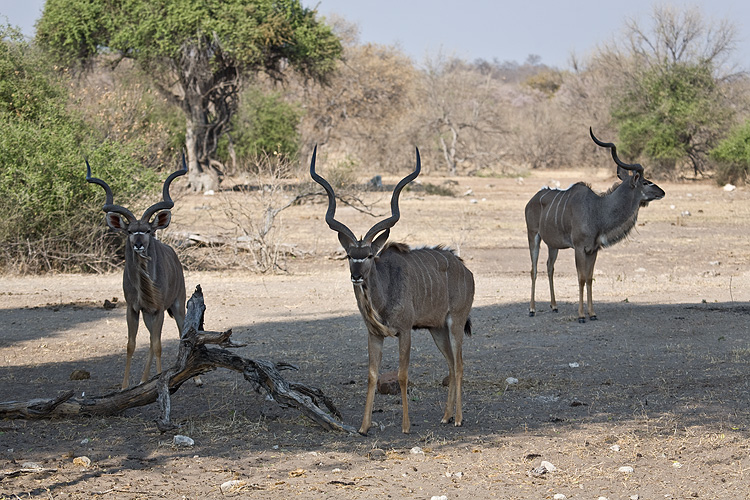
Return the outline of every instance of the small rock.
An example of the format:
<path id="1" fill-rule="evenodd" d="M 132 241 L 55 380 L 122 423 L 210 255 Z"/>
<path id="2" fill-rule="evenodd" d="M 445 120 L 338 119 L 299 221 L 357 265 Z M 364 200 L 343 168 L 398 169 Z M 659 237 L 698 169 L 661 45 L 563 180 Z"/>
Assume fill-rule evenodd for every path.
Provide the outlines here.
<path id="1" fill-rule="evenodd" d="M 221 484 L 220 488 L 221 492 L 225 494 L 230 493 L 236 492 L 240 490 L 247 485 L 247 482 L 243 480 L 231 480 Z"/>
<path id="2" fill-rule="evenodd" d="M 424 451 L 419 447 L 413 447 L 412 449 L 411 447 L 410 453 L 414 455 L 424 454 Z"/>
<path id="3" fill-rule="evenodd" d="M 580 367 L 579 363 L 575 362 L 572 362 L 567 365 L 571 368 L 576 368 Z"/>
<path id="4" fill-rule="evenodd" d="M 558 469 L 554 465 L 547 461 L 542 461 L 540 465 L 530 471 L 530 475 L 535 476 L 542 476 L 547 473 L 556 471 Z"/>
<path id="5" fill-rule="evenodd" d="M 439 496 L 433 496 L 432 495 L 431 500 L 447 500 L 447 496 L 443 495 Z"/>
<path id="6" fill-rule="evenodd" d="M 729 192 L 734 191 L 736 188 L 736 186 L 728 183 L 723 188 L 724 191 Z"/>
<path id="7" fill-rule="evenodd" d="M 72 372 L 71 373 L 69 377 L 70 380 L 87 380 L 91 378 L 91 375 L 89 371 L 77 369 Z"/>
<path id="8" fill-rule="evenodd" d="M 465 192 L 464 192 L 463 196 L 470 196 L 474 194 L 472 189 L 470 188 Z"/>
<path id="9" fill-rule="evenodd" d="M 397 371 L 391 371 L 383 373 L 379 377 L 377 383 L 377 392 L 380 394 L 388 394 L 395 395 L 400 394 L 400 386 L 398 380 L 398 375 Z"/>
<path id="10" fill-rule="evenodd" d="M 173 439 L 173 444 L 177 446 L 187 447 L 191 447 L 195 444 L 193 439 L 189 438 L 188 436 L 180 435 L 175 435 Z"/>
<path id="11" fill-rule="evenodd" d="M 370 179 L 367 184 L 368 188 L 372 189 L 381 190 L 383 187 L 382 178 L 380 175 L 376 175 Z"/>
<path id="12" fill-rule="evenodd" d="M 22 469 L 41 469 L 43 468 L 41 464 L 34 462 L 24 462 L 20 465 Z"/>
<path id="13" fill-rule="evenodd" d="M 89 457 L 83 456 L 78 456 L 80 457 L 75 457 L 73 460 L 73 464 L 76 465 L 87 468 L 91 465 L 91 461 Z"/>
<path id="14" fill-rule="evenodd" d="M 375 448 L 375 449 L 370 450 L 368 454 L 368 458 L 371 460 L 376 461 L 383 461 L 387 459 L 387 458 L 386 454 L 384 450 Z"/>
<path id="15" fill-rule="evenodd" d="M 615 452 L 619 452 L 621 448 L 620 447 L 619 445 L 615 444 L 611 446 L 610 449 L 611 450 Z"/>
<path id="16" fill-rule="evenodd" d="M 610 500 L 607 497 L 601 496 L 596 500 Z"/>
<path id="17" fill-rule="evenodd" d="M 638 494 L 634 494 L 629 497 L 629 500 L 639 500 L 640 498 Z"/>
<path id="18" fill-rule="evenodd" d="M 618 469 L 618 472 L 622 473 L 629 474 L 633 473 L 634 471 L 633 467 L 629 466 L 623 466 Z"/>
<path id="19" fill-rule="evenodd" d="M 566 495 L 559 493 L 558 493 L 553 496 L 553 500 L 565 500 L 567 499 Z"/>
<path id="20" fill-rule="evenodd" d="M 116 306 L 117 298 L 113 297 L 112 301 L 105 299 L 103 306 L 104 309 L 114 309 Z"/>
<path id="21" fill-rule="evenodd" d="M 675 468 L 682 468 L 682 464 L 680 462 L 676 461 L 672 463 L 672 467 Z"/>
<path id="22" fill-rule="evenodd" d="M 690 212 L 686 210 L 681 212 L 681 216 L 686 217 L 687 217 L 691 216 L 691 212 Z"/>
<path id="23" fill-rule="evenodd" d="M 519 383 L 519 381 L 517 378 L 511 377 L 507 377 L 505 381 L 507 385 L 514 385 Z"/>
<path id="24" fill-rule="evenodd" d="M 211 196 L 215 195 L 215 191 L 213 190 L 208 190 L 204 192 L 204 196 Z"/>

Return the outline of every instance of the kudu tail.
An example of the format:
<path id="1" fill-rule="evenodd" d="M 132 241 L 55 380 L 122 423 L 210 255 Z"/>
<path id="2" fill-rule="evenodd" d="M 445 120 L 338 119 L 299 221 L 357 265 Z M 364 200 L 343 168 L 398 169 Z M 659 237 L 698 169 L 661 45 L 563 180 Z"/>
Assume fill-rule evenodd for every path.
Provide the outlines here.
<path id="1" fill-rule="evenodd" d="M 471 319 L 469 318 L 468 317 L 464 327 L 464 331 L 465 335 L 470 336 L 471 336 L 472 332 L 471 328 L 472 326 Z"/>

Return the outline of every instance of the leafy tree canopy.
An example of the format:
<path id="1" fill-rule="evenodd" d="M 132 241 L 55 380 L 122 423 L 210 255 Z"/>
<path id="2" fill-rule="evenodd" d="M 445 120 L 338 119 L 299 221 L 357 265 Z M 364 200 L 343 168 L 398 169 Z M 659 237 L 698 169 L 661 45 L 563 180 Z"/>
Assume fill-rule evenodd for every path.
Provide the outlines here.
<path id="1" fill-rule="evenodd" d="M 303 8 L 299 2 L 292 0 L 47 0 L 43 15 L 37 25 L 37 40 L 56 55 L 66 65 L 84 63 L 102 52 L 111 52 L 140 61 L 147 66 L 167 61 L 178 62 L 186 45 L 210 43 L 218 38 L 223 55 L 243 70 L 261 70 L 278 71 L 287 62 L 312 77 L 322 77 L 332 69 L 341 52 L 341 45 L 328 26 L 317 21 L 313 10 Z"/>
<path id="2" fill-rule="evenodd" d="M 155 85 L 170 101 L 180 107 L 186 118 L 186 147 L 188 152 L 189 184 L 196 190 L 215 189 L 218 185 L 218 171 L 211 165 L 221 137 L 238 107 L 239 95 L 246 76 L 263 70 L 274 78 L 282 78 L 287 67 L 292 67 L 306 77 L 321 80 L 334 69 L 342 51 L 340 42 L 329 26 L 318 21 L 314 10 L 303 8 L 299 0 L 48 0 L 37 26 L 37 41 L 66 65 L 86 64 L 99 54 L 105 53 L 114 58 L 132 58 L 145 69 Z"/>

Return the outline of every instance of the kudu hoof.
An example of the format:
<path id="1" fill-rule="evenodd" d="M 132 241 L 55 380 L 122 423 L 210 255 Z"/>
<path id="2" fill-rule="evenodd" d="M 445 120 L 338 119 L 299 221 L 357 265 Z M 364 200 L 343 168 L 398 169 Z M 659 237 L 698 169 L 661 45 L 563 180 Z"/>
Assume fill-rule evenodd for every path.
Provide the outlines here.
<path id="1" fill-rule="evenodd" d="M 529 311 L 529 317 L 534 317 L 535 315 L 535 311 Z"/>
<path id="2" fill-rule="evenodd" d="M 589 320 L 592 321 L 596 321 L 598 319 L 596 315 L 593 315 L 589 317 Z"/>
<path id="3" fill-rule="evenodd" d="M 578 320 L 578 322 L 582 324 L 586 322 L 586 321 L 585 317 L 579 317 Z"/>
<path id="4" fill-rule="evenodd" d="M 556 308 L 552 308 L 552 312 L 554 313 L 558 313 L 558 309 Z"/>

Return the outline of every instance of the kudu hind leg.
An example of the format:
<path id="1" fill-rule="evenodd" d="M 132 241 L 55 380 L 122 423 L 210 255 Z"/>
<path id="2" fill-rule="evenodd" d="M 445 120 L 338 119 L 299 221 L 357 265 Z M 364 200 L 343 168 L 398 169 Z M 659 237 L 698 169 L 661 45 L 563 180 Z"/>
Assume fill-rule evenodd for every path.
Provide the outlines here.
<path id="1" fill-rule="evenodd" d="M 398 337 L 399 343 L 399 356 L 398 379 L 400 388 L 402 407 L 402 432 L 406 434 L 410 433 L 410 423 L 408 405 L 408 370 L 410 362 L 411 338 L 411 331 L 410 329 L 405 332 L 400 332 Z"/>
<path id="2" fill-rule="evenodd" d="M 126 318 L 128 333 L 128 338 L 126 350 L 126 361 L 124 375 L 121 388 L 124 390 L 128 388 L 129 384 L 129 376 L 132 359 L 136 346 L 136 340 L 139 323 L 139 311 L 135 311 L 128 305 L 126 314 Z"/>
<path id="3" fill-rule="evenodd" d="M 589 317 L 592 321 L 597 319 L 593 309 L 592 289 L 594 265 L 595 265 L 597 254 L 596 252 L 588 254 L 581 250 L 576 250 L 575 255 L 575 260 L 578 278 L 579 290 L 579 298 L 578 319 L 579 323 L 585 323 L 584 306 L 584 287 L 587 292 L 587 306 Z"/>
<path id="4" fill-rule="evenodd" d="M 463 325 L 452 324 L 449 320 L 447 325 L 429 330 L 437 346 L 447 361 L 449 368 L 449 387 L 445 410 L 441 423 L 448 423 L 453 418 L 455 426 L 462 426 L 462 399 L 461 394 L 463 371 L 462 349 L 463 335 L 464 337 Z"/>
<path id="5" fill-rule="evenodd" d="M 363 435 L 367 435 L 369 429 L 372 423 L 372 413 L 374 402 L 374 398 L 382 355 L 382 351 L 384 338 L 378 335 L 368 334 L 368 382 L 366 400 L 364 414 L 361 427 L 358 432 Z"/>
<path id="6" fill-rule="evenodd" d="M 541 241 L 541 236 L 535 232 L 529 232 L 528 235 L 530 255 L 532 264 L 531 275 L 531 294 L 529 310 L 529 316 L 531 317 L 535 316 L 536 307 L 535 306 L 535 286 L 537 275 L 538 259 Z"/>

